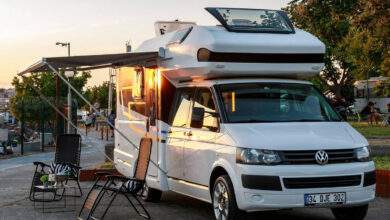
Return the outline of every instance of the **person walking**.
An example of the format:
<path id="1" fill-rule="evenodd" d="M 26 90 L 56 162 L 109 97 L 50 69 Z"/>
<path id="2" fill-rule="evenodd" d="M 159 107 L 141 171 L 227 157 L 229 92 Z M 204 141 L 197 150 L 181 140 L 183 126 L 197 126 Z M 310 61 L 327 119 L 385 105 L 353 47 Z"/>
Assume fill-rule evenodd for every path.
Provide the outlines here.
<path id="1" fill-rule="evenodd" d="M 116 115 L 114 111 L 112 110 L 109 116 L 108 115 L 108 120 L 110 124 L 109 125 L 111 132 L 111 137 L 114 137 L 114 131 L 115 123 Z"/>

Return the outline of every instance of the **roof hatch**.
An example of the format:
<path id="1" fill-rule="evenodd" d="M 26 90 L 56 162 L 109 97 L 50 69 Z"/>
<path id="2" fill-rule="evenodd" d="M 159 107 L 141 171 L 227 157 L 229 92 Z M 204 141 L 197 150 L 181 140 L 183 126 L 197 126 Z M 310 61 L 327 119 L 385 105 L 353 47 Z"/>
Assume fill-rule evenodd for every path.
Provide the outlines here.
<path id="1" fill-rule="evenodd" d="M 204 8 L 217 19 L 228 31 L 233 32 L 242 32 L 265 33 L 281 33 L 286 34 L 295 33 L 292 23 L 285 12 L 279 10 L 257 9 L 230 8 L 209 8 Z"/>

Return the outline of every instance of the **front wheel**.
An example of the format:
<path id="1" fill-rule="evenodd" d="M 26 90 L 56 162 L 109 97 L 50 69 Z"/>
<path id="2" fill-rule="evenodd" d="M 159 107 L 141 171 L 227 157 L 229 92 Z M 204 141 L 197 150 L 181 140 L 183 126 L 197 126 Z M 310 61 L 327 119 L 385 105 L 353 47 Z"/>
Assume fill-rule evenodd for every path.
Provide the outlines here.
<path id="1" fill-rule="evenodd" d="M 332 212 L 336 219 L 339 220 L 363 220 L 366 216 L 368 209 L 368 204 L 366 205 L 350 207 L 332 208 Z"/>
<path id="2" fill-rule="evenodd" d="M 213 186 L 212 197 L 212 203 L 215 216 L 216 220 L 231 220 L 236 219 L 240 216 L 240 211 L 237 206 L 233 186 L 230 179 L 227 175 L 222 175 L 216 179 Z"/>
<path id="3" fill-rule="evenodd" d="M 142 191 L 141 196 L 144 201 L 151 202 L 159 202 L 161 198 L 162 194 L 162 191 L 152 188 L 148 187 L 146 183 L 145 183 Z"/>

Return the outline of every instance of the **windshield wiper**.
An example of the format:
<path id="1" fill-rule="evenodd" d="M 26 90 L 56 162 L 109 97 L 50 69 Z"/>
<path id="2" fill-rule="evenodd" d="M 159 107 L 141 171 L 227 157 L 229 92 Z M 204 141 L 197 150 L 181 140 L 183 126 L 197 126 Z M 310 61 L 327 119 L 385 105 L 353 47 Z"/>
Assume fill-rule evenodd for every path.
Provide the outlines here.
<path id="1" fill-rule="evenodd" d="M 286 122 L 325 122 L 329 120 L 312 119 L 299 119 L 295 120 L 285 121 Z"/>
<path id="2" fill-rule="evenodd" d="M 253 119 L 249 119 L 247 120 L 242 120 L 232 122 L 234 123 L 257 123 L 255 122 L 261 123 L 265 123 L 270 122 L 268 123 L 277 122 L 279 121 L 273 121 L 261 120 Z"/>

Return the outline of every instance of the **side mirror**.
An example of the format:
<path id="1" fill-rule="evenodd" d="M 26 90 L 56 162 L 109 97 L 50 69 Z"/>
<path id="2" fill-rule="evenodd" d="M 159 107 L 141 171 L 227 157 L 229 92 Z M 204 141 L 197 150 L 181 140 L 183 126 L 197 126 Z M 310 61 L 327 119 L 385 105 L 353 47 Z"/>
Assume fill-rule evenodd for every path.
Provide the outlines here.
<path id="1" fill-rule="evenodd" d="M 153 107 L 150 108 L 149 116 L 146 121 L 146 131 L 149 132 L 150 128 L 150 126 L 156 126 L 156 115 L 155 108 Z"/>
<path id="2" fill-rule="evenodd" d="M 193 128 L 202 128 L 203 126 L 203 121 L 205 113 L 205 109 L 203 108 L 198 107 L 194 107 L 192 111 L 191 121 L 190 126 Z"/>

